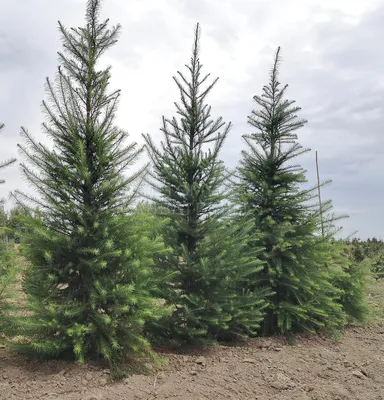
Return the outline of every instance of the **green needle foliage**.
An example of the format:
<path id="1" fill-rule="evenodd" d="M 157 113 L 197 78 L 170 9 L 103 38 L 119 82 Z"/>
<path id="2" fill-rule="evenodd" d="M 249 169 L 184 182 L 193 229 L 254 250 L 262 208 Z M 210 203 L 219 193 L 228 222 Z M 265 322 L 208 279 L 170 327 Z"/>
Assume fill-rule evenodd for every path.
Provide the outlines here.
<path id="1" fill-rule="evenodd" d="M 15 263 L 15 251 L 5 242 L 6 230 L 4 227 L 0 227 L 0 335 L 9 335 L 13 334 L 14 322 L 9 312 L 15 309 L 10 301 L 14 296 L 14 286 L 17 269 Z"/>
<path id="2" fill-rule="evenodd" d="M 199 59 L 199 27 L 197 24 L 190 64 L 186 65 L 189 77 L 184 76 L 180 71 L 174 79 L 180 92 L 181 102 L 175 104 L 179 118 L 163 119 L 162 131 L 164 140 L 158 148 L 148 134 L 144 136 L 153 166 L 153 184 L 159 195 L 155 200 L 158 212 L 164 209 L 169 222 L 164 232 L 165 242 L 172 250 L 170 255 L 157 261 L 160 275 L 166 273 L 172 276 L 165 285 L 158 287 L 170 311 L 168 317 L 150 325 L 149 329 L 155 337 L 161 337 L 180 342 L 197 342 L 201 340 L 231 339 L 254 332 L 260 325 L 264 301 L 260 295 L 245 289 L 248 277 L 260 270 L 260 264 L 247 255 L 245 248 L 249 231 L 246 223 L 242 229 L 229 219 L 229 208 L 222 202 L 228 195 L 224 187 L 228 177 L 219 155 L 231 125 L 223 122 L 221 117 L 215 120 L 211 119 L 211 108 L 206 103 L 206 98 L 219 79 L 207 84 L 209 75 L 202 75 L 202 66 Z"/>
<path id="3" fill-rule="evenodd" d="M 253 97 L 259 108 L 248 117 L 248 122 L 257 132 L 244 136 L 247 148 L 243 153 L 239 171 L 240 180 L 238 190 L 240 208 L 245 215 L 252 218 L 257 236 L 250 244 L 258 252 L 260 247 L 263 251 L 254 256 L 262 260 L 264 266 L 260 278 L 264 287 L 272 291 L 262 329 L 264 334 L 284 333 L 291 337 L 295 332 L 305 330 L 314 332 L 322 328 L 337 328 L 345 322 L 345 316 L 340 301 L 343 291 L 333 284 L 336 262 L 333 256 L 333 249 L 330 235 L 320 235 L 321 220 L 317 205 L 312 203 L 317 191 L 303 189 L 302 185 L 306 182 L 305 171 L 292 161 L 308 150 L 302 148 L 297 141 L 296 131 L 305 125 L 306 121 L 297 117 L 299 109 L 293 101 L 285 99 L 287 86 L 282 86 L 278 80 L 278 73 L 280 48 L 278 49 L 268 85 L 264 86 L 262 95 Z M 323 205 L 323 212 L 329 210 L 329 204 Z"/>
<path id="4" fill-rule="evenodd" d="M 338 263 L 339 268 L 335 270 L 334 279 L 334 285 L 343 291 L 343 293 L 339 301 L 348 317 L 347 323 L 353 322 L 365 323 L 369 316 L 370 311 L 367 296 L 367 289 L 369 282 L 371 264 L 369 258 L 359 262 L 350 260 L 349 258 L 347 245 L 343 241 L 333 242 L 335 254 L 334 260 L 340 259 Z"/>
<path id="5" fill-rule="evenodd" d="M 19 222 L 19 221 L 23 214 L 24 214 L 29 211 L 28 210 L 24 208 L 19 204 L 18 204 L 10 210 L 9 211 L 7 221 L 7 226 L 9 229 L 9 238 L 15 242 L 15 243 L 19 243 L 19 240 L 18 233 L 22 228 Z"/>
<path id="6" fill-rule="evenodd" d="M 2 219 L 0 227 L 0 334 L 7 333 L 10 325 L 9 316 L 8 312 L 10 311 L 11 307 L 10 303 L 7 300 L 11 297 L 12 291 L 12 284 L 14 281 L 16 270 L 14 267 L 14 256 L 12 252 L 9 248 L 6 242 L 7 236 L 7 229 L 6 224 L 7 220 L 7 216 L 3 207 L 3 200 L 0 200 L 1 213 Z M 14 163 L 17 159 L 10 159 L 0 163 L 0 170 Z M 0 131 L 4 128 L 4 124 L 0 124 Z M 4 180 L 0 180 L 0 184 L 6 183 Z"/>
<path id="7" fill-rule="evenodd" d="M 47 80 L 48 102 L 42 102 L 47 119 L 43 126 L 45 132 L 54 144 L 52 148 L 36 142 L 26 130 L 21 129 L 25 142 L 19 147 L 28 161 L 22 165 L 24 175 L 39 196 L 33 198 L 20 192 L 15 193 L 18 200 L 36 208 L 31 216 L 22 216 L 24 230 L 20 233 L 23 253 L 31 264 L 25 275 L 23 286 L 33 315 L 20 323 L 26 340 L 15 346 L 18 351 L 43 357 L 59 357 L 74 356 L 80 363 L 89 357 L 98 357 L 108 362 L 115 373 L 119 373 L 128 357 L 151 356 L 149 344 L 142 335 L 142 328 L 145 321 L 155 316 L 156 309 L 148 290 L 153 284 L 153 255 L 162 250 L 162 240 L 148 236 L 157 222 L 141 213 L 132 213 L 133 202 L 143 176 L 144 168 L 128 176 L 124 172 L 135 163 L 143 149 L 132 143 L 126 146 L 127 133 L 115 126 L 114 122 L 120 91 L 109 92 L 110 68 L 98 69 L 99 58 L 117 41 L 120 26 L 109 27 L 108 21 L 99 21 L 100 0 L 88 0 L 85 27 L 67 29 L 59 22 L 64 51 L 59 53 L 60 63 L 55 84 Z"/>
<path id="8" fill-rule="evenodd" d="M 353 261 L 360 262 L 367 259 L 371 266 L 371 270 L 373 275 L 377 280 L 384 277 L 384 245 L 383 241 L 375 238 L 369 239 L 366 241 L 361 241 L 358 239 L 353 239 L 352 242 L 347 242 L 349 253 L 349 258 Z"/>

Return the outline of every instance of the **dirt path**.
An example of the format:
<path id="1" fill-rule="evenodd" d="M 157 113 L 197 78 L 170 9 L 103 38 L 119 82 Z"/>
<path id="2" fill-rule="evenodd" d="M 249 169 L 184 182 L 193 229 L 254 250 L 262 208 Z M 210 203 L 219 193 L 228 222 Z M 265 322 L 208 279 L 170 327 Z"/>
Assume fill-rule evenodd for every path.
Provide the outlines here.
<path id="1" fill-rule="evenodd" d="M 108 371 L 99 369 L 88 365 L 82 368 L 59 362 L 52 362 L 44 364 L 28 363 L 7 354 L 7 349 L 0 349 L 0 399 L 29 399 L 96 400 L 157 399 L 198 400 L 203 399 L 216 400 L 227 399 L 278 400 L 343 400 L 384 400 L 384 328 L 353 328 L 346 331 L 341 342 L 335 342 L 329 339 L 315 338 L 301 338 L 296 346 L 288 346 L 281 340 L 253 340 L 245 347 L 228 347 L 220 346 L 208 350 L 203 354 L 163 354 L 170 359 L 163 371 L 152 376 L 135 375 L 119 383 L 110 384 Z"/>

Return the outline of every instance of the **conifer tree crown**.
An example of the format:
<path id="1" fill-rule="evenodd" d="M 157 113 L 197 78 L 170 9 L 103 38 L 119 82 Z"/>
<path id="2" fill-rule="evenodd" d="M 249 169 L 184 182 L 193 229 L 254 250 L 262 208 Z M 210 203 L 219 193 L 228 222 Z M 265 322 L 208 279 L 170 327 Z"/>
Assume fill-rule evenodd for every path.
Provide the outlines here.
<path id="1" fill-rule="evenodd" d="M 253 230 L 258 238 L 249 244 L 263 251 L 256 256 L 263 262 L 263 271 L 259 278 L 265 287 L 272 292 L 263 325 L 263 329 L 265 334 L 282 333 L 289 334 L 303 330 L 315 331 L 324 327 L 338 328 L 344 322 L 344 314 L 339 300 L 343 291 L 333 285 L 334 249 L 328 237 L 323 237 L 319 234 L 320 216 L 317 205 L 312 203 L 315 191 L 303 189 L 302 184 L 306 182 L 305 172 L 301 166 L 290 162 L 310 149 L 304 149 L 297 141 L 296 131 L 304 126 L 307 121 L 296 116 L 300 109 L 293 100 L 287 100 L 285 96 L 288 85 L 282 86 L 278 79 L 280 47 L 276 53 L 268 84 L 264 86 L 262 95 L 253 97 L 258 106 L 248 118 L 248 122 L 255 130 L 253 134 L 244 135 L 247 149 L 243 151 L 239 168 L 240 182 L 238 188 L 239 203 L 244 215 L 251 216 L 254 222 Z"/>
<path id="2" fill-rule="evenodd" d="M 226 338 L 254 332 L 259 325 L 264 302 L 259 295 L 243 289 L 247 278 L 260 268 L 258 262 L 250 259 L 244 251 L 247 223 L 242 230 L 230 217 L 228 208 L 223 202 L 227 195 L 225 184 L 229 176 L 220 158 L 220 152 L 232 124 L 223 123 L 222 117 L 211 119 L 211 107 L 207 105 L 206 98 L 217 82 L 207 83 L 210 74 L 202 75 L 202 65 L 199 58 L 200 27 L 196 25 L 191 61 L 187 66 L 188 78 L 180 72 L 174 79 L 179 89 L 181 102 L 175 104 L 178 116 L 171 119 L 163 118 L 163 141 L 158 149 L 149 135 L 144 136 L 153 166 L 152 182 L 159 195 L 154 199 L 166 212 L 170 221 L 164 234 L 166 243 L 173 250 L 171 255 L 157 262 L 160 273 L 173 273 L 173 279 L 161 287 L 161 294 L 171 308 L 171 315 L 151 327 L 154 335 L 187 342 L 204 339 Z"/>
<path id="3" fill-rule="evenodd" d="M 110 68 L 99 69 L 99 59 L 117 40 L 121 26 L 109 27 L 109 20 L 101 21 L 99 16 L 101 4 L 100 0 L 88 0 L 85 27 L 67 29 L 59 22 L 64 51 L 58 53 L 60 62 L 56 81 L 45 80 L 49 100 L 42 103 L 47 119 L 43 126 L 46 135 L 52 140 L 53 147 L 35 141 L 25 128 L 21 129 L 25 143 L 19 146 L 27 161 L 22 166 L 25 177 L 39 195 L 35 197 L 18 192 L 18 201 L 29 200 L 40 209 L 34 216 L 25 218 L 26 233 L 21 233 L 27 258 L 31 265 L 25 274 L 24 289 L 28 296 L 33 315 L 21 323 L 28 339 L 16 347 L 22 351 L 57 357 L 73 353 L 81 363 L 87 356 L 100 356 L 117 369 L 129 354 L 150 354 L 149 344 L 143 338 L 141 330 L 145 320 L 151 318 L 155 309 L 148 291 L 151 284 L 153 264 L 152 255 L 162 248 L 159 238 L 148 238 L 151 228 L 155 229 L 154 223 L 141 213 L 132 213 L 133 202 L 146 166 L 129 176 L 124 172 L 137 161 L 143 149 L 133 142 L 126 145 L 128 134 L 114 124 L 120 90 L 109 92 Z"/>

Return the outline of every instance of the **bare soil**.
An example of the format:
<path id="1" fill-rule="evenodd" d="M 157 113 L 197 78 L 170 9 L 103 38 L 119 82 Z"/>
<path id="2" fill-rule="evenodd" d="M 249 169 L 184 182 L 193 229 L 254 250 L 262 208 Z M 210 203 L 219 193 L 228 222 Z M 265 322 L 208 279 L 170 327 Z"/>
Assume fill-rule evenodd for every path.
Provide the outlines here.
<path id="1" fill-rule="evenodd" d="M 180 400 L 219 400 L 223 399 L 246 400 L 384 400 L 384 281 L 373 283 L 369 293 L 372 310 L 371 325 L 364 327 L 351 327 L 345 330 L 339 342 L 329 338 L 300 336 L 295 346 L 288 345 L 283 338 L 255 339 L 242 346 L 219 346 L 202 349 L 183 349 L 179 352 L 157 351 L 169 361 L 160 371 L 153 371 L 151 376 L 133 375 L 120 382 L 111 382 L 109 371 L 92 364 L 81 366 L 63 362 L 52 362 L 42 363 L 27 361 L 10 353 L 5 345 L 0 345 L 0 400 L 26 400 L 31 399 L 64 400 L 128 400 L 132 399 L 155 400 L 169 399 Z"/>
<path id="2" fill-rule="evenodd" d="M 361 328 L 351 328 L 345 331 L 341 341 L 317 337 L 301 337 L 296 346 L 289 346 L 282 338 L 251 340 L 246 346 L 232 347 L 219 346 L 203 350 L 184 350 L 184 354 L 160 353 L 170 360 L 161 371 L 154 371 L 151 376 L 134 375 L 118 383 L 111 383 L 108 371 L 92 365 L 78 366 L 62 362 L 51 362 L 45 363 L 29 362 L 10 354 L 6 348 L 0 349 L 0 399 L 94 400 L 137 399 L 177 399 L 181 400 L 200 399 L 306 400 L 345 399 L 384 400 L 384 328 L 376 326 Z"/>

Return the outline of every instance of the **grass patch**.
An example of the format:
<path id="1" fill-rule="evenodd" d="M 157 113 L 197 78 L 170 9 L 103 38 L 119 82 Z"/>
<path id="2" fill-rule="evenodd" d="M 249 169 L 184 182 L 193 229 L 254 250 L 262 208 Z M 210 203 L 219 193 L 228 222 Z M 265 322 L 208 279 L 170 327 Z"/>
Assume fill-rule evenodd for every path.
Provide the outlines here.
<path id="1" fill-rule="evenodd" d="M 370 323 L 375 325 L 384 326 L 384 278 L 376 281 L 372 281 L 368 288 L 369 290 L 368 292 L 370 309 L 371 313 L 369 321 Z"/>

